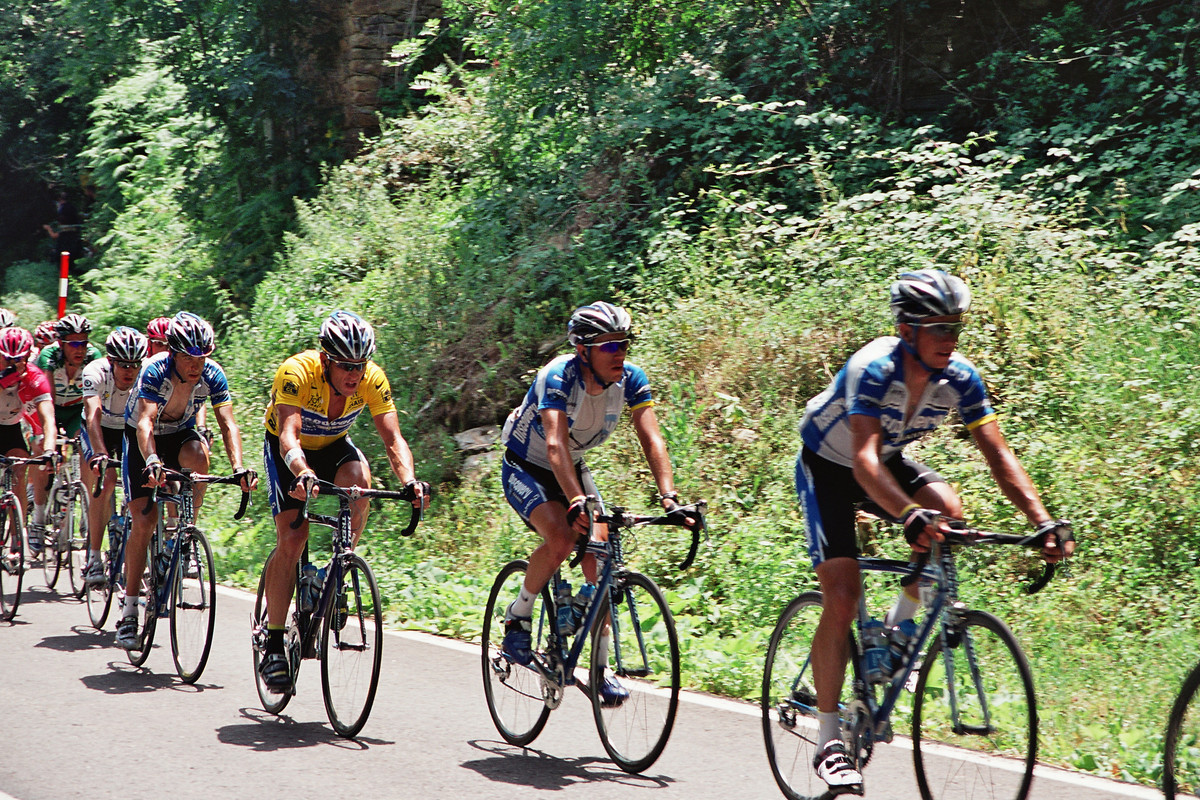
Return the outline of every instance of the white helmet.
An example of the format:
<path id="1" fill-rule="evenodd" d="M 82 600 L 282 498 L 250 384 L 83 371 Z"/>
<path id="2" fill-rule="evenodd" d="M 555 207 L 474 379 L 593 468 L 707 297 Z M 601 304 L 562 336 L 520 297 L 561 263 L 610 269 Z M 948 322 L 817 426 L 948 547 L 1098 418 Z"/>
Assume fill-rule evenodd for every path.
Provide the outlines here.
<path id="1" fill-rule="evenodd" d="M 16 317 L 13 312 L 6 308 L 0 308 L 0 329 L 11 327 L 16 324 Z"/>
<path id="2" fill-rule="evenodd" d="M 968 310 L 971 300 L 969 288 L 962 279 L 935 268 L 902 273 L 892 285 L 890 292 L 890 304 L 896 323 L 914 322 L 928 317 L 951 316 L 962 314 Z"/>
<path id="3" fill-rule="evenodd" d="M 109 358 L 117 361 L 132 362 L 139 362 L 147 355 L 147 338 L 135 329 L 124 325 L 113 330 L 106 339 L 106 353 Z"/>
<path id="4" fill-rule="evenodd" d="M 364 361 L 370 358 L 376 348 L 375 334 L 371 325 L 358 315 L 348 311 L 338 310 L 331 313 L 321 326 L 319 340 L 322 350 L 332 358 L 347 361 Z"/>
<path id="5" fill-rule="evenodd" d="M 617 333 L 629 333 L 632 326 L 631 317 L 624 309 L 606 302 L 600 301 L 576 309 L 567 324 L 568 339 L 572 345 L 589 344 L 602 335 Z"/>

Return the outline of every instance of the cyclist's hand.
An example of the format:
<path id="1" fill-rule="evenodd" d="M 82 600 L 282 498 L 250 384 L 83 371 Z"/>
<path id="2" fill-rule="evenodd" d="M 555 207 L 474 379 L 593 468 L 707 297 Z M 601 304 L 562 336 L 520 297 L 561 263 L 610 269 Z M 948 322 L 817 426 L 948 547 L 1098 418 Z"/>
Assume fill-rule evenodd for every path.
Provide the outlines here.
<path id="1" fill-rule="evenodd" d="M 586 496 L 580 495 L 573 500 L 568 507 L 566 514 L 566 519 L 568 526 L 583 534 L 587 534 L 589 527 L 586 508 L 587 500 Z"/>
<path id="2" fill-rule="evenodd" d="M 1075 551 L 1075 540 L 1071 524 L 1063 520 L 1048 520 L 1039 524 L 1036 529 L 1036 535 L 1041 536 L 1046 534 L 1043 546 L 1043 556 L 1047 562 L 1054 563 L 1070 556 Z"/>
<path id="3" fill-rule="evenodd" d="M 910 510 L 904 517 L 902 521 L 906 540 L 915 552 L 928 552 L 932 541 L 940 541 L 944 538 L 941 529 L 942 525 L 940 513 L 934 510 L 918 507 Z"/>
<path id="4" fill-rule="evenodd" d="M 212 431 L 206 427 L 197 427 L 196 432 L 201 436 L 205 443 L 206 448 L 210 449 L 214 438 Z"/>
<path id="5" fill-rule="evenodd" d="M 663 506 L 668 516 L 674 515 L 681 506 L 677 501 L 676 497 L 670 496 L 664 496 L 662 499 Z M 681 521 L 684 528 L 693 532 L 697 531 L 700 525 L 700 520 L 694 517 L 685 515 L 677 515 L 681 517 Z"/>
<path id="6" fill-rule="evenodd" d="M 163 464 L 160 458 L 155 454 L 148 458 L 143 473 L 143 487 L 160 488 L 166 485 L 165 473 Z"/>
<path id="7" fill-rule="evenodd" d="M 429 507 L 429 498 L 432 490 L 429 483 L 413 479 L 406 482 L 403 493 L 407 498 L 411 500 L 413 506 L 418 508 L 425 509 Z"/>
<path id="8" fill-rule="evenodd" d="M 51 473 L 57 471 L 59 465 L 62 461 L 62 456 L 59 451 L 54 450 L 44 453 L 48 458 L 39 465 L 39 470 L 44 473 Z"/>
<path id="9" fill-rule="evenodd" d="M 294 478 L 289 489 L 289 495 L 297 500 L 303 501 L 311 497 L 315 497 L 319 492 L 316 473 L 310 469 L 303 472 Z"/>
<path id="10" fill-rule="evenodd" d="M 94 454 L 88 463 L 90 468 L 95 475 L 99 476 L 101 472 L 105 469 L 108 459 L 108 454 Z"/>
<path id="11" fill-rule="evenodd" d="M 257 487 L 257 473 L 253 470 L 244 467 L 240 467 L 233 470 L 233 475 L 239 478 L 239 484 L 243 492 L 247 492 L 251 491 Z"/>

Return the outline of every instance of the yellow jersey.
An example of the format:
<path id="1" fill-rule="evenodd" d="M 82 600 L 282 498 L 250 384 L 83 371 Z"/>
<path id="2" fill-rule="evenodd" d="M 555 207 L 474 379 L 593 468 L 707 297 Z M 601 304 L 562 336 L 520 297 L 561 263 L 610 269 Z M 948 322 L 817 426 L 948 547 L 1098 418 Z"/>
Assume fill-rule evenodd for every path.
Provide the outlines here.
<path id="1" fill-rule="evenodd" d="M 301 409 L 301 423 L 300 444 L 304 449 L 321 449 L 347 434 L 350 427 L 365 407 L 374 416 L 396 410 L 387 377 L 381 368 L 373 362 L 367 362 L 365 373 L 354 394 L 347 398 L 342 414 L 335 419 L 330 419 L 328 412 L 332 389 L 325 377 L 318 350 L 307 350 L 289 358 L 277 369 L 265 418 L 267 431 L 277 436 L 279 432 L 278 405 L 293 406 Z"/>

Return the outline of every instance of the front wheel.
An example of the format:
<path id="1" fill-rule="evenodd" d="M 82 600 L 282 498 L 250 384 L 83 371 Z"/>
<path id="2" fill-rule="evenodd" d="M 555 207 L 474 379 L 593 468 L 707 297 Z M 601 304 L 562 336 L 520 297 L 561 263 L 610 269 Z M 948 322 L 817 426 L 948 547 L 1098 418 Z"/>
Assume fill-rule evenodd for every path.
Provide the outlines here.
<path id="1" fill-rule="evenodd" d="M 184 683 L 193 684 L 203 671 L 210 653 L 215 623 L 215 569 L 211 547 L 202 531 L 192 529 L 181 532 L 177 537 L 178 554 L 175 565 L 170 601 L 170 635 L 173 659 L 178 673 Z"/>
<path id="2" fill-rule="evenodd" d="M 43 533 L 41 560 L 45 585 L 49 588 L 55 587 L 64 562 L 70 556 L 69 527 L 71 519 L 71 504 L 64 502 L 61 497 L 63 493 L 57 481 L 51 491 L 51 500 Z"/>
<path id="3" fill-rule="evenodd" d="M 343 737 L 353 737 L 360 731 L 369 716 L 377 688 L 381 667 L 383 636 L 383 619 L 377 582 L 367 563 L 357 553 L 342 554 L 342 574 L 340 586 L 326 585 L 324 592 L 329 597 L 322 620 L 320 652 L 323 694 L 328 717 L 336 732 Z"/>
<path id="4" fill-rule="evenodd" d="M 550 710 L 543 693 L 543 678 L 532 665 L 522 666 L 504 651 L 505 615 L 508 604 L 517 597 L 523 584 L 528 563 L 524 560 L 514 560 L 501 569 L 491 590 L 485 612 L 481 643 L 483 684 L 489 712 L 498 731 L 506 742 L 515 746 L 526 746 L 539 735 L 547 722 Z M 536 654 L 544 649 L 547 625 L 545 611 L 550 605 L 549 591 L 544 589 L 535 599 L 532 614 L 532 649 Z"/>
<path id="5" fill-rule="evenodd" d="M 762 724 L 766 752 L 773 776 L 784 795 L 791 800 L 802 800 L 823 794 L 829 788 L 815 773 L 812 759 L 822 743 L 818 741 L 817 701 L 811 656 L 813 641 L 822 613 L 822 594 L 812 590 L 791 601 L 781 615 L 770 638 L 765 661 L 761 700 Z M 843 700 L 848 699 L 847 689 L 843 688 Z"/>
<path id="6" fill-rule="evenodd" d="M 23 523 L 18 509 L 13 503 L 0 507 L 0 621 L 9 621 L 13 619 L 19 605 L 25 568 Z"/>
<path id="7" fill-rule="evenodd" d="M 1166 735 L 1164 755 L 1163 789 L 1166 800 L 1175 800 L 1176 796 L 1193 795 L 1200 789 L 1200 664 L 1198 664 L 1185 679 L 1171 710 Z"/>
<path id="8" fill-rule="evenodd" d="M 595 721 L 603 745 L 610 756 L 626 772 L 639 773 L 653 764 L 666 746 L 677 711 L 680 687 L 680 669 L 678 639 L 672 614 L 660 589 L 647 576 L 630 572 L 618 576 L 609 592 L 602 598 L 592 630 L 589 686 Z"/>
<path id="9" fill-rule="evenodd" d="M 985 612 L 973 610 L 951 615 L 928 650 L 918 676 L 913 707 L 913 758 L 918 785 L 923 800 L 1026 798 L 1031 785 L 1037 745 L 1037 715 L 1033 681 L 1027 660 L 1010 629 L 999 618 Z M 965 751 L 956 754 L 945 746 Z"/>

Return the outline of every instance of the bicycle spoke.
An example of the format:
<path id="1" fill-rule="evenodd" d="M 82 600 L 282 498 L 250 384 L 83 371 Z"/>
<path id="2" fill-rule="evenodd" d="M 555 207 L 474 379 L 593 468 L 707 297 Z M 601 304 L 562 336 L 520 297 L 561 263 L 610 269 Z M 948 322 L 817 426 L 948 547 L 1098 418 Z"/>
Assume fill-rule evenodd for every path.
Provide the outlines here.
<path id="1" fill-rule="evenodd" d="M 333 592 L 323 620 L 320 649 L 323 691 L 326 708 L 331 724 L 341 736 L 353 737 L 359 732 L 369 716 L 377 687 L 381 667 L 383 622 L 377 585 L 368 565 L 357 554 L 349 554 L 343 562 L 345 571 L 340 588 L 327 583 L 325 592 Z"/>
<path id="2" fill-rule="evenodd" d="M 5 505 L 0 512 L 0 620 L 11 620 L 15 615 L 19 605 L 25 568 L 23 528 L 18 509 L 13 505 Z"/>
<path id="3" fill-rule="evenodd" d="M 206 537 L 199 530 L 189 530 L 178 535 L 178 554 L 172 579 L 170 612 L 172 654 L 178 673 L 185 683 L 193 683 L 198 679 L 206 664 L 211 646 L 215 621 L 215 608 L 216 600 L 213 556 Z"/>

